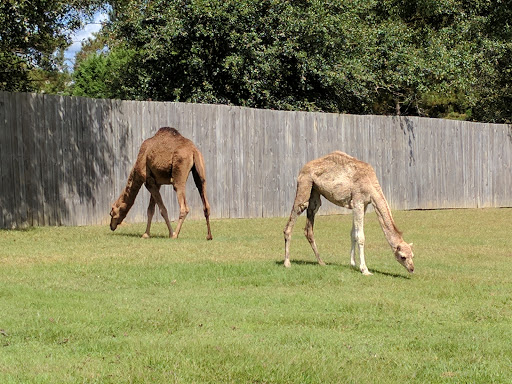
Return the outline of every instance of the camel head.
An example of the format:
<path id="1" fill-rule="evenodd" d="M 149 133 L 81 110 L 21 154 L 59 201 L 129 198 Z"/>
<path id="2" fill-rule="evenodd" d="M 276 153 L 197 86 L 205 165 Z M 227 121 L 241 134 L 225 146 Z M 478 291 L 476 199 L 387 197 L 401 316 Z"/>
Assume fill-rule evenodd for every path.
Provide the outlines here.
<path id="1" fill-rule="evenodd" d="M 407 269 L 409 273 L 414 273 L 414 268 L 413 259 L 414 255 L 412 249 L 412 243 L 409 244 L 403 241 L 395 248 L 394 254 L 397 261 Z"/>
<path id="2" fill-rule="evenodd" d="M 117 227 L 124 219 L 125 218 L 128 211 L 127 208 L 126 210 L 127 206 L 125 203 L 120 203 L 120 204 L 117 202 L 112 205 L 112 208 L 110 214 L 111 218 L 110 227 L 113 232 Z"/>

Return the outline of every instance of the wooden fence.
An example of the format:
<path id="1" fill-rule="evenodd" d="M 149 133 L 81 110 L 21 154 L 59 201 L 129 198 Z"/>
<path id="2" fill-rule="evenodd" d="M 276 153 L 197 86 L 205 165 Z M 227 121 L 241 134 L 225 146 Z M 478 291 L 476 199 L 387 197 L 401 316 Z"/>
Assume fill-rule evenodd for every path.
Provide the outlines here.
<path id="1" fill-rule="evenodd" d="M 512 207 L 512 130 L 510 126 L 410 117 L 367 116 L 263 110 L 230 106 L 161 102 L 104 100 L 36 94 L 0 92 L 0 228 L 48 225 L 78 225 L 107 224 L 110 207 L 123 188 L 141 143 L 163 126 L 173 126 L 196 144 L 206 159 L 207 187 L 213 218 L 238 218 L 288 216 L 295 194 L 296 175 L 306 162 L 335 150 L 341 150 L 373 165 L 392 209 L 428 209 L 470 207 Z M 145 220 L 149 193 L 143 188 L 127 218 L 131 222 Z M 189 217 L 202 218 L 201 202 L 191 177 L 187 185 L 187 197 L 191 210 Z M 175 195 L 170 186 L 163 186 L 163 196 L 172 218 L 177 219 L 178 209 Z M 338 213 L 341 209 L 325 201 L 320 213 Z"/>

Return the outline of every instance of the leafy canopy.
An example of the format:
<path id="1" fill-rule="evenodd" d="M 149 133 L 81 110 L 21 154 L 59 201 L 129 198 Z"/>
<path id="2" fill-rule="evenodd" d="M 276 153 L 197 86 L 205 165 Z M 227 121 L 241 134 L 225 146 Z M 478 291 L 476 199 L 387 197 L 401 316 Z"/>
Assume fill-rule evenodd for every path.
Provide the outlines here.
<path id="1" fill-rule="evenodd" d="M 1 27 L 0 42 L 0 89 L 8 91 L 30 91 L 40 89 L 37 80 L 51 75 L 41 73 L 41 71 L 56 73 L 63 63 L 63 51 L 70 43 L 70 34 L 81 26 L 84 19 L 91 16 L 104 2 L 97 0 L 1 0 L 0 5 L 0 23 Z M 34 69 L 38 73 L 30 73 Z"/>
<path id="2" fill-rule="evenodd" d="M 82 96 L 216 103 L 275 109 L 380 114 L 401 114 L 472 119 L 482 121 L 512 122 L 512 1 L 464 0 L 264 0 L 113 0 L 109 2 L 110 20 L 100 34 L 101 45 L 87 44 L 75 68 L 73 93 Z M 42 9 L 55 9 L 56 15 L 70 15 L 69 10 L 95 5 L 94 1 L 51 2 L 36 0 Z M 37 51 L 52 52 L 64 42 L 63 34 L 50 38 L 48 34 L 42 40 L 52 43 L 51 48 Z M 72 25 L 73 17 L 64 22 L 53 16 L 53 26 Z M 31 63 L 30 49 L 26 49 L 23 63 Z M 17 61 L 21 56 L 11 52 L 8 60 Z M 31 39 L 32 34 L 19 34 Z M 11 0 L 4 4 L 20 3 Z"/>

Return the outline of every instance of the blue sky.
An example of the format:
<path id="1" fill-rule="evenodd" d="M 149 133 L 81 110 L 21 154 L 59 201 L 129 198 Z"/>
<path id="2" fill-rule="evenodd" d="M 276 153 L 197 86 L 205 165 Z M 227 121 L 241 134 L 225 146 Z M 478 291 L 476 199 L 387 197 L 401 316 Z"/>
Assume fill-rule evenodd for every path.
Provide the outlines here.
<path id="1" fill-rule="evenodd" d="M 80 50 L 82 42 L 86 41 L 88 37 L 92 37 L 92 34 L 99 31 L 101 27 L 101 22 L 106 20 L 108 16 L 106 13 L 98 13 L 94 16 L 94 20 L 92 22 L 85 25 L 84 28 L 76 32 L 72 36 L 73 43 L 65 52 L 66 63 L 71 69 L 74 63 L 74 59 L 76 54 Z"/>

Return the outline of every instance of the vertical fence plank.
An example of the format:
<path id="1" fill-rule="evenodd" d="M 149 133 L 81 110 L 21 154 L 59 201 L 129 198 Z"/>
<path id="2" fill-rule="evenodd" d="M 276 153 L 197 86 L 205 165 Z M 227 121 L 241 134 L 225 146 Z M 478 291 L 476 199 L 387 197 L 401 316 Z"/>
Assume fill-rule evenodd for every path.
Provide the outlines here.
<path id="1" fill-rule="evenodd" d="M 43 106 L 45 111 L 43 124 L 44 128 L 44 133 L 41 137 L 42 143 L 42 151 L 38 154 L 42 165 L 43 194 L 42 198 L 43 202 L 44 222 L 45 225 L 55 225 L 54 216 L 52 210 L 52 204 L 54 200 L 53 188 L 54 188 L 52 177 L 52 169 L 48 164 L 55 152 L 52 146 L 52 130 L 51 125 L 55 118 L 54 103 L 52 97 L 49 95 L 45 95 L 43 101 Z"/>
<path id="2" fill-rule="evenodd" d="M 0 91 L 0 228 L 8 228 L 9 224 L 7 219 L 8 211 L 7 194 L 6 187 L 8 184 L 8 179 L 6 176 L 6 172 L 9 166 L 10 166 L 5 157 L 7 151 L 6 136 L 10 132 L 6 129 L 5 102 L 5 97 L 9 95 L 5 91 Z"/>
<path id="3" fill-rule="evenodd" d="M 17 184 L 15 188 L 16 220 L 17 227 L 22 227 L 27 226 L 28 222 L 27 212 L 26 189 L 26 180 L 24 160 L 26 154 L 24 150 L 23 139 L 23 120 L 24 94 L 18 92 L 15 96 L 15 101 L 12 106 L 15 118 L 11 123 L 15 131 L 12 144 L 13 144 L 13 154 L 15 178 L 14 179 Z"/>
<path id="4" fill-rule="evenodd" d="M 496 137 L 493 147 L 496 152 L 495 156 L 499 159 L 496 163 L 497 167 L 494 171 L 494 175 L 497 185 L 495 189 L 495 193 L 497 197 L 496 206 L 503 207 L 508 206 L 510 198 L 507 191 L 512 191 L 512 125 L 508 125 L 504 130 L 502 126 L 496 126 L 499 133 Z M 499 148 L 503 148 L 500 152 Z"/>
<path id="5" fill-rule="evenodd" d="M 204 124 L 209 133 L 208 138 L 208 146 L 209 150 L 203 154 L 205 158 L 207 173 L 207 188 L 211 210 L 212 217 L 222 217 L 221 214 L 220 205 L 215 192 L 218 191 L 218 183 L 217 174 L 218 160 L 217 156 L 218 152 L 217 129 L 216 120 L 217 110 L 211 106 L 207 106 L 203 111 L 204 114 L 203 118 Z"/>
<path id="6" fill-rule="evenodd" d="M 15 210 L 13 209 L 14 203 L 13 179 L 14 175 L 13 168 L 14 163 L 11 158 L 12 154 L 12 136 L 14 132 L 10 124 L 11 102 L 12 97 L 10 93 L 4 92 L 0 92 L 0 124 L 2 125 L 0 128 L 0 222 L 1 228 L 10 228 L 15 227 Z"/>

